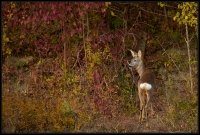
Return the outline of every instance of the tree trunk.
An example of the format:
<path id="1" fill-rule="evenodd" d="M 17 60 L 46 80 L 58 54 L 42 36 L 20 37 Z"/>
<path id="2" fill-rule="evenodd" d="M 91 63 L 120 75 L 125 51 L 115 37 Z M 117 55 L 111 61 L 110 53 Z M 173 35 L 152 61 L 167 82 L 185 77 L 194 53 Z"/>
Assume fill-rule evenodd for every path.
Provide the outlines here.
<path id="1" fill-rule="evenodd" d="M 190 48 L 190 42 L 189 44 L 190 41 L 188 33 L 188 26 L 186 23 L 186 39 L 185 39 L 187 47 L 188 52 L 188 56 L 189 68 L 190 80 L 190 84 L 191 92 L 193 92 L 193 88 L 192 75 L 191 63 L 191 59 Z"/>
<path id="2" fill-rule="evenodd" d="M 137 46 L 138 50 L 141 50 L 142 54 L 142 58 L 144 61 L 145 52 L 146 44 L 147 34 L 144 32 L 140 32 L 139 35 L 138 43 Z"/>

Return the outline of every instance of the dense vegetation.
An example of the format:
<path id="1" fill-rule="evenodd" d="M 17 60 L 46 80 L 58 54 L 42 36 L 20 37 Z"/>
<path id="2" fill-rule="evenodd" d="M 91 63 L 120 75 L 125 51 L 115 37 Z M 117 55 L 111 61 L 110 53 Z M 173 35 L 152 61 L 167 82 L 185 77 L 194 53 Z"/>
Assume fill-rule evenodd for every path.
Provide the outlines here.
<path id="1" fill-rule="evenodd" d="M 197 88 L 197 43 L 198 39 L 197 22 L 198 6 L 196 2 L 134 2 L 130 3 L 124 2 L 2 2 L 2 60 L 3 64 L 2 71 L 2 132 L 9 133 L 46 132 L 197 132 L 198 109 Z M 155 71 L 157 88 L 152 97 L 153 109 L 154 111 L 146 123 L 139 125 L 139 101 L 136 87 L 132 80 L 132 74 L 127 65 L 127 61 L 131 61 L 131 55 L 129 49 L 135 50 L 142 49 L 145 54 L 145 65 Z"/>

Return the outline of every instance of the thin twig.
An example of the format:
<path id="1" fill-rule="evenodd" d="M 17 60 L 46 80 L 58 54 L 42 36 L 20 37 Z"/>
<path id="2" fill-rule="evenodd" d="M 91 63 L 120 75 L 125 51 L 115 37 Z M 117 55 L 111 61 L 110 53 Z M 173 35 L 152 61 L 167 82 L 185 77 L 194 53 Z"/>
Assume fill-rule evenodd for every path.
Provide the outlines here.
<path id="1" fill-rule="evenodd" d="M 82 18 L 83 32 L 83 43 L 85 54 L 85 58 L 86 68 L 87 66 L 87 55 L 85 41 L 85 32 L 84 31 L 85 29 L 84 24 L 85 26 L 84 21 L 84 17 Z"/>
<path id="2" fill-rule="evenodd" d="M 174 61 L 167 53 L 165 49 L 162 45 L 164 43 L 160 44 L 160 45 L 164 51 L 164 52 L 172 61 L 175 66 L 180 73 L 180 69 L 179 68 Z"/>
<path id="3" fill-rule="evenodd" d="M 72 68 L 73 69 L 77 63 L 78 61 L 80 52 L 83 50 L 83 46 L 77 54 L 76 59 L 76 60 Z"/>
<path id="4" fill-rule="evenodd" d="M 130 29 L 129 29 L 127 33 L 128 33 L 132 30 L 134 26 L 139 25 L 137 23 L 133 23 L 133 24 Z"/>
<path id="5" fill-rule="evenodd" d="M 189 42 L 191 42 L 191 41 L 194 37 L 195 34 L 193 34 L 190 39 Z"/>
<path id="6" fill-rule="evenodd" d="M 88 42 L 89 34 L 89 23 L 88 12 L 87 14 L 87 38 L 86 38 Z"/>
<path id="7" fill-rule="evenodd" d="M 152 28 L 154 28 L 154 26 L 144 22 L 139 22 L 137 23 L 141 23 L 151 27 Z"/>

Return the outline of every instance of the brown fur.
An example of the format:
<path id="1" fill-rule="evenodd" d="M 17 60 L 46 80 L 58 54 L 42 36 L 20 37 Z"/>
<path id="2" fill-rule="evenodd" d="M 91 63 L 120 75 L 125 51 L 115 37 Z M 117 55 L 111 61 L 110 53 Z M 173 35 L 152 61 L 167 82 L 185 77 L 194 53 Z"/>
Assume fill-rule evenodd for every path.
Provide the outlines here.
<path id="1" fill-rule="evenodd" d="M 151 94 L 152 92 L 155 88 L 155 83 L 154 81 L 155 77 L 153 73 L 153 72 L 146 68 L 144 66 L 142 58 L 142 54 L 140 50 L 139 49 L 138 53 L 131 51 L 133 58 L 131 61 L 131 64 L 128 65 L 134 67 L 137 71 L 140 77 L 139 76 L 138 85 L 138 94 L 140 101 L 140 122 L 141 122 L 145 119 L 143 118 L 147 118 L 147 114 L 148 110 L 147 110 L 149 106 Z M 140 88 L 140 84 L 142 84 L 143 83 L 147 83 L 151 85 L 153 87 L 149 90 L 143 89 Z"/>

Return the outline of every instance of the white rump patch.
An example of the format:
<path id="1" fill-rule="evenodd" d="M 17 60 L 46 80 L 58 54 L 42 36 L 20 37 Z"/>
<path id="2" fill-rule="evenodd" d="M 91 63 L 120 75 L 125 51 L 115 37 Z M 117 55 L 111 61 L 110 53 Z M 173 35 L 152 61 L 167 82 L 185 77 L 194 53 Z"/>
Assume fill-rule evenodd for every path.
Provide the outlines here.
<path id="1" fill-rule="evenodd" d="M 151 84 L 147 83 L 141 83 L 140 86 L 141 89 L 150 90 L 151 90 L 152 86 Z"/>

